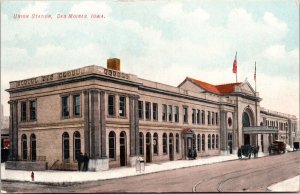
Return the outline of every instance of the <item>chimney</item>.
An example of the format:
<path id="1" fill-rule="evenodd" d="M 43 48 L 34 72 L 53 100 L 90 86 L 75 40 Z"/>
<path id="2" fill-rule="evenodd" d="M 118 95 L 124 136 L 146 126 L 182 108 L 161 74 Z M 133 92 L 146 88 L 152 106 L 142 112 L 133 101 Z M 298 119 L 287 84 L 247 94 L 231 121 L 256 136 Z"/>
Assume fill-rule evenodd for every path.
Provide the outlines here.
<path id="1" fill-rule="evenodd" d="M 108 69 L 112 69 L 115 70 L 120 71 L 120 59 L 116 58 L 109 58 L 111 59 L 107 59 L 107 67 Z"/>

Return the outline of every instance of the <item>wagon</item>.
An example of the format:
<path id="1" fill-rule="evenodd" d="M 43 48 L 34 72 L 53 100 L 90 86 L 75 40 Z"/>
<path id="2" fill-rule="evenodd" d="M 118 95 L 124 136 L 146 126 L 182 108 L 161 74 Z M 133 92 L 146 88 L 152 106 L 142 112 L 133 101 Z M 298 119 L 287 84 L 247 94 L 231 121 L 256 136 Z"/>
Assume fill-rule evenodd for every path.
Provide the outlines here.
<path id="1" fill-rule="evenodd" d="M 286 148 L 286 144 L 282 141 L 277 140 L 273 142 L 268 148 L 269 154 L 271 155 L 276 154 L 280 154 L 285 153 Z"/>

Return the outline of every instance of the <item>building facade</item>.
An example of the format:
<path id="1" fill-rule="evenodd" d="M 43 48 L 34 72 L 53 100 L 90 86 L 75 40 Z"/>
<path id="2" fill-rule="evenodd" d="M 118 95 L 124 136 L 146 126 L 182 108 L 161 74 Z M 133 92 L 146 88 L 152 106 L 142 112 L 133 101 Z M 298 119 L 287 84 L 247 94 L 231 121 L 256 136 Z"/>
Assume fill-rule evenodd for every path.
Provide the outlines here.
<path id="1" fill-rule="evenodd" d="M 114 167 L 135 165 L 138 156 L 144 157 L 145 162 L 152 162 L 185 159 L 191 157 L 191 152 L 197 153 L 197 157 L 201 157 L 236 153 L 238 147 L 245 144 L 260 145 L 260 151 L 267 152 L 268 145 L 275 139 L 282 139 L 291 145 L 297 126 L 297 117 L 272 111 L 260 107 L 261 99 L 248 82 L 219 85 L 213 85 L 188 77 L 177 87 L 167 85 L 143 79 L 135 75 L 120 72 L 120 59 L 107 59 L 107 68 L 93 65 L 73 70 L 17 81 L 12 81 L 8 90 L 10 94 L 10 154 L 11 161 L 46 161 L 49 169 L 76 169 L 76 158 L 80 152 L 86 153 L 90 156 L 89 170 L 106 170 Z"/>

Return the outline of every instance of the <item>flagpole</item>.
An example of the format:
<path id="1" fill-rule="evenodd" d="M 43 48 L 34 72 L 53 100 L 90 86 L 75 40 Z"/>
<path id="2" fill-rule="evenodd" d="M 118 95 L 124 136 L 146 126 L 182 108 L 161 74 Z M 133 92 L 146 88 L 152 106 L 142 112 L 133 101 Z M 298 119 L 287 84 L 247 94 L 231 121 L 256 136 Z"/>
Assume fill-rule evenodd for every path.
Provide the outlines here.
<path id="1" fill-rule="evenodd" d="M 236 84 L 238 79 L 237 78 L 237 71 L 238 73 L 237 69 L 237 65 L 236 68 Z M 235 61 L 238 61 L 237 60 L 237 52 L 236 50 Z M 237 63 L 238 62 L 236 62 L 236 63 Z"/>
<path id="2" fill-rule="evenodd" d="M 257 115 L 257 105 L 256 90 L 256 60 L 255 63 L 255 70 L 254 74 L 255 86 L 255 104 L 256 118 L 256 126 L 258 126 L 258 121 L 257 120 L 258 116 Z M 258 146 L 258 142 L 256 142 L 257 144 Z"/>

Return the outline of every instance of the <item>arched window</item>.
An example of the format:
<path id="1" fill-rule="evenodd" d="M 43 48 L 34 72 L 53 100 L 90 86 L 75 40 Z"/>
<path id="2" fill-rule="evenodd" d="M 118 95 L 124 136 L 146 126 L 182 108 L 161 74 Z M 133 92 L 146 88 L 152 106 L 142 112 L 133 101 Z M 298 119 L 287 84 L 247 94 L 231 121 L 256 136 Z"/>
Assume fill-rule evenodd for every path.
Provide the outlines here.
<path id="1" fill-rule="evenodd" d="M 201 143 L 200 134 L 198 134 L 197 137 L 197 149 L 199 153 L 201 149 Z"/>
<path id="2" fill-rule="evenodd" d="M 211 135 L 209 133 L 208 138 L 208 149 L 211 149 Z"/>
<path id="3" fill-rule="evenodd" d="M 179 135 L 180 134 L 176 133 L 176 153 L 179 153 Z"/>
<path id="4" fill-rule="evenodd" d="M 69 134 L 66 132 L 64 132 L 62 136 L 62 140 L 63 152 L 63 160 L 67 160 L 71 157 L 70 156 L 69 146 L 70 148 L 69 143 Z"/>
<path id="5" fill-rule="evenodd" d="M 115 144 L 116 138 L 116 136 L 114 131 L 110 131 L 109 136 L 109 158 L 111 159 L 115 159 L 116 143 Z"/>
<path id="6" fill-rule="evenodd" d="M 167 134 L 165 133 L 163 133 L 163 154 L 167 154 Z"/>
<path id="7" fill-rule="evenodd" d="M 31 152 L 31 160 L 34 161 L 36 160 L 36 138 L 35 134 L 31 134 L 30 138 Z"/>
<path id="8" fill-rule="evenodd" d="M 215 147 L 215 135 L 213 133 L 212 138 L 212 149 L 216 148 Z"/>
<path id="9" fill-rule="evenodd" d="M 81 144 L 80 133 L 77 131 L 75 131 L 73 135 L 73 154 L 74 160 L 78 160 L 77 159 L 81 151 Z"/>
<path id="10" fill-rule="evenodd" d="M 144 137 L 142 132 L 139 132 L 139 152 L 142 157 L 144 154 Z"/>
<path id="11" fill-rule="evenodd" d="M 153 154 L 158 155 L 158 134 L 156 133 L 154 133 L 153 138 Z"/>
<path id="12" fill-rule="evenodd" d="M 206 135 L 202 134 L 202 151 L 205 151 L 205 136 Z"/>
<path id="13" fill-rule="evenodd" d="M 216 147 L 218 150 L 219 146 L 219 137 L 220 136 L 216 135 Z"/>
<path id="14" fill-rule="evenodd" d="M 248 113 L 244 112 L 242 116 L 242 121 L 243 127 L 250 127 L 250 119 Z"/>
<path id="15" fill-rule="evenodd" d="M 24 133 L 21 137 L 22 145 L 22 160 L 27 160 L 27 137 Z"/>

